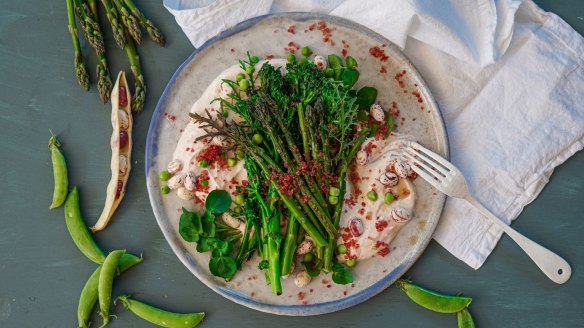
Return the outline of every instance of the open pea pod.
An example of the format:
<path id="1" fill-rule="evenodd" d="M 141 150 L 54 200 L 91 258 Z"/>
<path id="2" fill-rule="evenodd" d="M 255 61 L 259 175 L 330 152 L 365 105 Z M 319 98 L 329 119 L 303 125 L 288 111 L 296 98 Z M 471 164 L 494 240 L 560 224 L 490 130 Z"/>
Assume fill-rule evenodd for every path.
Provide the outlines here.
<path id="1" fill-rule="evenodd" d="M 99 219 L 91 229 L 92 233 L 105 229 L 115 211 L 123 199 L 131 168 L 131 156 L 132 142 L 131 138 L 133 122 L 131 108 L 131 98 L 125 74 L 122 70 L 118 76 L 111 95 L 112 110 L 111 115 L 111 121 L 113 129 L 111 140 L 112 157 L 111 160 L 111 178 L 107 188 L 105 205 Z"/>

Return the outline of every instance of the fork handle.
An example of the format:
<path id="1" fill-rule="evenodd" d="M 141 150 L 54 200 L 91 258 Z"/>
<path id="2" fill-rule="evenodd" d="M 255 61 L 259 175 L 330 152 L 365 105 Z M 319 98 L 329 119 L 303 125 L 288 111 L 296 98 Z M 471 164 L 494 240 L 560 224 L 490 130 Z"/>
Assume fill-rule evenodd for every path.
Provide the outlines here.
<path id="1" fill-rule="evenodd" d="M 522 248 L 525 252 L 546 275 L 549 279 L 558 284 L 562 284 L 568 281 L 572 272 L 570 265 L 562 258 L 556 254 L 526 237 L 507 225 L 494 215 L 473 197 L 469 196 L 466 200 L 476 208 L 493 223 L 497 225 Z"/>

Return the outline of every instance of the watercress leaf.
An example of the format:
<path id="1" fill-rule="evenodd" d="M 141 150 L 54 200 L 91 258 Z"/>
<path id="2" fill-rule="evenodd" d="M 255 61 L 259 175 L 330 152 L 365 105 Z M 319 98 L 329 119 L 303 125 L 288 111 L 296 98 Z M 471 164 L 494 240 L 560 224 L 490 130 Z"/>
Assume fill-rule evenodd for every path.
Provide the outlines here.
<path id="1" fill-rule="evenodd" d="M 357 97 L 356 102 L 359 107 L 359 109 L 369 109 L 375 102 L 378 94 L 377 89 L 376 89 L 372 87 L 366 86 L 358 90 L 356 95 Z"/>
<path id="2" fill-rule="evenodd" d="M 179 223 L 179 233 L 184 240 L 188 242 L 196 242 L 199 240 L 199 236 L 202 231 L 201 218 L 195 213 L 187 210 L 183 208 Z"/>
<path id="3" fill-rule="evenodd" d="M 211 249 L 208 243 L 209 239 L 204 237 L 200 237 L 199 241 L 197 243 L 196 251 L 200 253 L 203 253 L 208 251 Z"/>
<path id="4" fill-rule="evenodd" d="M 329 67 L 333 68 L 334 69 L 339 69 L 343 67 L 343 61 L 341 57 L 337 55 L 333 54 L 329 54 L 331 55 L 328 55 L 328 59 Z"/>
<path id="5" fill-rule="evenodd" d="M 356 82 L 358 81 L 359 77 L 359 72 L 355 70 L 349 69 L 348 68 L 343 71 L 341 76 L 343 84 L 345 89 L 351 89 Z"/>
<path id="6" fill-rule="evenodd" d="M 314 261 L 310 262 L 303 262 L 302 264 L 305 270 L 311 278 L 315 278 L 315 277 L 319 276 L 323 266 L 323 261 L 319 260 L 321 259 L 316 258 Z"/>
<path id="7" fill-rule="evenodd" d="M 353 282 L 353 277 L 350 271 L 342 265 L 338 263 L 334 263 L 333 270 L 332 279 L 335 283 L 345 285 Z"/>
<path id="8" fill-rule="evenodd" d="M 393 114 L 392 116 L 391 113 L 386 113 L 386 123 L 388 127 L 387 134 L 386 132 L 385 138 L 387 138 L 393 130 L 395 125 Z"/>
<path id="9" fill-rule="evenodd" d="M 216 233 L 216 225 L 214 221 L 215 220 L 209 220 L 206 214 L 205 216 L 202 220 L 201 218 L 202 231 L 201 235 L 205 237 L 215 237 Z"/>
<path id="10" fill-rule="evenodd" d="M 222 256 L 211 257 L 209 264 L 209 268 L 211 273 L 216 276 L 221 277 L 229 281 L 237 271 L 236 261 L 231 258 L 232 257 Z"/>
<path id="11" fill-rule="evenodd" d="M 223 213 L 228 210 L 230 206 L 232 201 L 230 196 L 228 192 L 224 190 L 213 190 L 208 194 L 205 204 L 206 210 L 214 214 L 219 214 Z"/>

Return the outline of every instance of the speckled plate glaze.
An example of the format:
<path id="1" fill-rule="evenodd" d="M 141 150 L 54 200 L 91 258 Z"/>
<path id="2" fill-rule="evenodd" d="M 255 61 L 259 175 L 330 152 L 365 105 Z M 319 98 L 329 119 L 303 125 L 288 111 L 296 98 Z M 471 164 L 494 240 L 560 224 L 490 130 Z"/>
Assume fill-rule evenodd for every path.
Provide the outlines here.
<path id="1" fill-rule="evenodd" d="M 178 197 L 160 195 L 158 174 L 170 160 L 181 133 L 188 121 L 188 113 L 192 105 L 218 74 L 244 56 L 247 50 L 263 58 L 270 56 L 284 57 L 290 47 L 299 52 L 294 45 L 309 46 L 315 54 L 345 53 L 357 59 L 361 76 L 357 86 L 370 85 L 379 89 L 378 101 L 385 107 L 400 111 L 397 132 L 411 135 L 424 145 L 443 155 L 448 157 L 448 145 L 446 131 L 438 108 L 426 85 L 416 70 L 396 46 L 378 34 L 356 23 L 336 17 L 309 13 L 288 13 L 259 17 L 246 21 L 220 34 L 195 51 L 178 69 L 163 92 L 152 118 L 147 138 L 145 165 L 148 191 L 152 207 L 160 228 L 175 253 L 191 272 L 214 291 L 235 302 L 260 311 L 284 315 L 302 316 L 322 314 L 341 310 L 362 302 L 381 292 L 406 272 L 422 253 L 430 240 L 443 209 L 445 197 L 434 190 L 421 178 L 414 181 L 418 196 L 413 219 L 400 232 L 390 246 L 391 253 L 384 257 L 377 256 L 369 260 L 360 262 L 353 271 L 355 283 L 351 285 L 337 285 L 331 282 L 331 275 L 322 275 L 303 288 L 296 288 L 292 278 L 283 281 L 283 293 L 280 297 L 272 294 L 257 266 L 257 257 L 228 283 L 211 275 L 208 269 L 209 255 L 196 253 L 194 244 L 185 243 L 177 232 L 181 206 L 192 206 L 192 202 L 181 201 Z"/>

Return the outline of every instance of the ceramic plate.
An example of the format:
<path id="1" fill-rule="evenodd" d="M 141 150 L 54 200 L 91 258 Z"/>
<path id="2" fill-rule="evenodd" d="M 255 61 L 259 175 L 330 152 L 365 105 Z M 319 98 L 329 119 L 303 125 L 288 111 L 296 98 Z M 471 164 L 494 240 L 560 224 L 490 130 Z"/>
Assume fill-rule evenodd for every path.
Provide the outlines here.
<path id="1" fill-rule="evenodd" d="M 341 310 L 362 302 L 382 291 L 407 271 L 425 249 L 437 224 L 446 198 L 432 189 L 421 178 L 414 181 L 418 196 L 413 219 L 400 232 L 390 246 L 391 251 L 389 255 L 360 262 L 353 271 L 355 282 L 350 285 L 337 285 L 331 282 L 330 275 L 322 275 L 303 288 L 297 288 L 291 278 L 283 281 L 283 295 L 277 296 L 272 294 L 257 266 L 257 258 L 253 260 L 228 283 L 211 275 L 208 269 L 209 254 L 200 254 L 195 251 L 195 245 L 184 242 L 177 231 L 181 206 L 193 204 L 182 200 L 174 195 L 161 196 L 158 174 L 172 158 L 172 154 L 180 137 L 181 129 L 187 125 L 189 109 L 216 76 L 226 68 L 236 63 L 248 51 L 263 58 L 270 56 L 283 57 L 292 49 L 298 53 L 298 46 L 309 46 L 315 54 L 345 54 L 353 56 L 359 63 L 360 77 L 358 87 L 367 84 L 380 90 L 378 100 L 385 108 L 392 107 L 400 112 L 397 131 L 412 136 L 424 145 L 443 155 L 448 156 L 447 136 L 439 110 L 426 85 L 416 70 L 396 46 L 378 34 L 351 21 L 330 16 L 305 13 L 289 13 L 259 17 L 243 22 L 212 39 L 195 51 L 178 69 L 163 92 L 152 118 L 148 134 L 145 159 L 147 184 L 151 205 L 161 230 L 177 256 L 196 277 L 216 292 L 233 301 L 251 308 L 270 313 L 299 316 L 321 314 Z"/>

